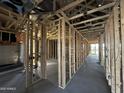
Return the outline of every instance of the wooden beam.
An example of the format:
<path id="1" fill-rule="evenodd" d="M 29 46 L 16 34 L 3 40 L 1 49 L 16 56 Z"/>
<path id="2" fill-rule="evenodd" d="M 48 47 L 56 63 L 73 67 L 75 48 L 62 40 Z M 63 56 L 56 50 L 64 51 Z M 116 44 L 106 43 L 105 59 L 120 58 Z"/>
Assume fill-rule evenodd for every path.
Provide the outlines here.
<path id="1" fill-rule="evenodd" d="M 7 25 L 7 29 L 10 29 L 13 25 L 17 24 L 17 21 L 12 22 L 11 24 Z"/>
<path id="2" fill-rule="evenodd" d="M 8 31 L 5 29 L 0 29 L 0 32 L 3 32 L 15 34 L 16 33 L 12 31 Z"/>
<path id="3" fill-rule="evenodd" d="M 0 16 L 0 18 L 5 19 L 3 20 L 13 22 L 17 20 L 9 16 L 5 15 L 1 13 Z"/>
<path id="4" fill-rule="evenodd" d="M 75 25 L 79 25 L 85 23 L 94 21 L 107 18 L 108 16 L 109 18 L 109 14 L 103 16 L 101 16 L 94 18 L 86 20 L 79 22 L 71 24 L 74 26 Z"/>
<path id="5" fill-rule="evenodd" d="M 97 22 L 99 23 L 91 24 L 93 23 L 89 24 L 85 24 L 87 25 L 85 26 L 78 27 L 76 28 L 77 30 L 85 28 L 89 26 L 93 26 L 91 27 L 98 25 L 105 24 L 105 22 Z"/>
<path id="6" fill-rule="evenodd" d="M 45 0 L 34 0 L 34 1 L 37 5 Z"/>
<path id="7" fill-rule="evenodd" d="M 58 10 L 59 11 L 60 10 L 65 11 L 71 8 L 76 6 L 85 1 L 86 0 L 76 0 L 71 3 Z"/>
<path id="8" fill-rule="evenodd" d="M 84 33 L 89 33 L 102 32 L 106 30 L 104 29 L 95 29 L 97 30 L 92 30 L 82 31 L 82 35 Z"/>
<path id="9" fill-rule="evenodd" d="M 103 26 L 97 26 L 99 27 L 95 27 L 87 29 L 80 30 L 78 30 L 82 32 L 87 31 L 96 30 L 103 29 L 105 27 Z"/>
<path id="10" fill-rule="evenodd" d="M 95 0 L 91 0 L 86 4 L 88 5 L 92 4 Z"/>
<path id="11" fill-rule="evenodd" d="M 98 11 L 102 11 L 103 10 L 111 7 L 114 6 L 115 3 L 113 2 L 114 3 L 107 4 L 98 8 L 93 9 L 88 11 L 87 14 L 87 15 L 93 13 L 97 12 Z M 71 20 L 78 18 L 85 15 L 83 14 L 85 13 L 81 13 L 81 14 L 76 15 L 68 19 Z"/>

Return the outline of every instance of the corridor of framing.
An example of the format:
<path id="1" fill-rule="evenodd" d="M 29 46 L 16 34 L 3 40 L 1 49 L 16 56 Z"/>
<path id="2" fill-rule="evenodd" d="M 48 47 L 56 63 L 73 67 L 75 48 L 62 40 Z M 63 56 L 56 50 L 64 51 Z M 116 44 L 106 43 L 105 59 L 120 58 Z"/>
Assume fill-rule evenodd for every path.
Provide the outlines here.
<path id="1" fill-rule="evenodd" d="M 124 0 L 64 0 L 30 0 L 23 1 L 25 0 L 1 0 L 0 3 L 0 73 L 0 93 L 8 92 L 11 93 L 84 93 L 124 93 L 124 34 Z M 17 7 L 17 9 L 14 8 Z"/>

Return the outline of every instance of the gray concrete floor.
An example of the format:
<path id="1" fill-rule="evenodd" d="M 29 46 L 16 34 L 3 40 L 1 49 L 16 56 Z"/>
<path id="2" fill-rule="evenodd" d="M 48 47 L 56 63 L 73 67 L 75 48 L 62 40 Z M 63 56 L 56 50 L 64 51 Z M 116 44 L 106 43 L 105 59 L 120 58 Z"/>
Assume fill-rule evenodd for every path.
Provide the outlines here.
<path id="1" fill-rule="evenodd" d="M 25 74 L 20 71 L 18 71 L 7 74 L 0 76 L 0 88 L 3 87 L 14 87 L 17 89 L 13 91 L 1 91 L 0 89 L 0 93 L 111 93 L 105 77 L 105 73 L 103 68 L 98 64 L 97 65 L 98 59 L 94 56 L 89 56 L 86 61 L 85 65 L 82 66 L 72 79 L 68 84 L 64 90 L 58 87 L 57 86 L 57 66 L 56 62 L 49 63 L 48 68 L 48 80 L 43 80 L 39 82 L 32 87 L 27 91 L 25 89 Z"/>
<path id="2" fill-rule="evenodd" d="M 49 81 L 56 85 L 58 85 L 58 67 L 57 60 L 53 59 L 51 59 L 47 61 L 47 77 Z"/>
<path id="3" fill-rule="evenodd" d="M 25 90 L 25 74 L 21 72 L 23 71 L 21 70 L 17 70 L 12 72 L 11 72 L 1 75 L 0 75 L 0 93 L 23 93 Z M 1 89 L 2 88 L 13 88 L 11 89 L 4 89 L 6 90 Z"/>
<path id="4" fill-rule="evenodd" d="M 103 68 L 98 64 L 97 65 L 98 61 L 98 58 L 97 60 L 96 56 L 89 56 L 86 60 L 86 64 L 82 66 L 71 81 L 67 86 L 65 89 L 66 92 L 71 93 L 111 93 L 110 91 L 110 87 L 108 86 L 107 81 L 105 77 L 105 73 Z"/>

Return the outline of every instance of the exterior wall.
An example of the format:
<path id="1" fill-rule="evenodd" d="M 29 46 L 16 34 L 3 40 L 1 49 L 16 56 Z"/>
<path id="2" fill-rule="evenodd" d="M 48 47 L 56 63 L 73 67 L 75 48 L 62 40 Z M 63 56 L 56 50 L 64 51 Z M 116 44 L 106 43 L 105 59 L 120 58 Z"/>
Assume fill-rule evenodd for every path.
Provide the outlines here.
<path id="1" fill-rule="evenodd" d="M 19 58 L 19 46 L 17 45 L 8 45 L 10 46 L 5 45 L 1 45 L 0 48 L 0 65 L 4 65 L 9 64 L 17 63 Z"/>

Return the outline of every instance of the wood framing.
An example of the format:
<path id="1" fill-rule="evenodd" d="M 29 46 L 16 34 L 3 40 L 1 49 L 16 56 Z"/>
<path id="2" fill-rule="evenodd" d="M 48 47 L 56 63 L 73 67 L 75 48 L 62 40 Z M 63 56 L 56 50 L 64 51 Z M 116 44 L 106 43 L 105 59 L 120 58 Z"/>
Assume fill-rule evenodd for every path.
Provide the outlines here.
<path id="1" fill-rule="evenodd" d="M 111 7 L 114 6 L 115 3 L 113 2 L 114 3 L 107 4 L 101 7 L 96 8 L 88 11 L 87 14 L 87 15 L 92 13 L 106 9 Z M 71 20 L 78 18 L 85 15 L 83 14 L 85 13 L 81 13 L 81 14 L 76 15 L 68 19 Z"/>
<path id="2" fill-rule="evenodd" d="M 59 23 L 58 36 L 58 72 L 59 86 L 63 88 L 66 86 L 66 44 L 65 46 L 66 42 L 65 44 L 66 37 L 65 36 L 66 34 L 65 29 L 66 31 L 65 26 L 65 20 L 62 18 Z"/>
<path id="3" fill-rule="evenodd" d="M 109 23 L 110 21 L 111 26 L 110 24 L 110 30 L 109 28 L 110 34 L 110 57 L 111 71 L 111 83 L 112 93 L 116 92 L 115 91 L 115 61 L 114 48 L 114 30 L 113 19 L 113 15 L 111 15 L 110 18 Z"/>
<path id="4" fill-rule="evenodd" d="M 76 62 L 75 64 L 76 58 L 75 51 L 76 53 L 75 48 L 76 47 L 75 43 L 76 45 L 75 40 L 76 42 L 75 37 L 75 32 L 74 30 L 72 35 L 73 39 L 73 65 L 72 63 L 73 69 L 73 73 L 77 72 L 76 71 L 75 66 Z"/>
<path id="5" fill-rule="evenodd" d="M 123 13 L 124 9 L 124 5 L 122 4 L 124 4 L 124 0 L 120 0 L 120 12 L 121 26 L 121 42 L 122 46 L 121 44 L 122 52 L 122 75 L 124 75 L 124 11 Z M 123 93 L 124 93 L 124 76 L 122 76 L 123 80 L 122 83 L 123 81 L 123 89 L 122 87 Z"/>
<path id="6" fill-rule="evenodd" d="M 25 52 L 25 65 L 26 67 L 25 66 L 26 70 L 26 87 L 29 87 L 30 85 L 31 80 L 28 78 L 30 77 L 29 72 L 29 22 L 27 22 L 26 29 L 27 27 L 26 33 L 25 46 L 25 50 L 24 48 Z"/>
<path id="7" fill-rule="evenodd" d="M 58 84 L 60 88 L 62 85 L 61 71 L 61 20 L 59 21 L 58 32 Z"/>
<path id="8" fill-rule="evenodd" d="M 91 23 L 85 26 L 78 27 L 75 29 L 79 30 L 85 28 L 89 26 L 94 26 L 98 25 L 102 24 L 100 25 L 105 24 L 104 20 L 103 22 L 99 22 L 94 24 Z"/>
<path id="9" fill-rule="evenodd" d="M 41 71 L 42 79 L 46 79 L 47 78 L 46 71 L 46 35 L 47 31 L 46 33 L 46 28 L 44 24 L 42 22 L 41 25 L 41 55 L 40 53 L 41 57 L 40 61 L 41 67 Z"/>
<path id="10" fill-rule="evenodd" d="M 107 20 L 107 22 L 105 26 L 105 48 L 106 52 L 105 56 L 106 62 L 105 60 L 106 64 L 106 75 L 108 82 L 109 85 L 111 85 L 111 79 L 110 81 L 111 75 L 110 77 L 111 72 L 110 65 L 110 37 L 109 39 L 110 35 L 109 37 L 110 33 L 108 31 L 110 24 L 109 25 L 109 20 Z"/>
<path id="11" fill-rule="evenodd" d="M 76 0 L 71 3 L 67 5 L 60 9 L 60 10 L 64 11 L 76 6 L 81 3 L 85 1 L 86 0 Z"/>
<path id="12" fill-rule="evenodd" d="M 65 87 L 66 85 L 66 58 L 65 60 L 66 52 L 66 44 L 65 46 L 66 42 L 65 44 L 66 37 L 65 39 L 66 34 L 65 30 L 66 32 L 65 25 L 65 19 L 62 19 L 62 30 L 61 28 L 62 32 L 61 31 L 62 35 L 62 38 L 61 36 L 62 40 L 62 66 L 61 64 L 62 68 L 62 87 Z"/>
<path id="13" fill-rule="evenodd" d="M 89 32 L 93 30 L 99 30 L 104 29 L 104 25 L 100 25 L 102 26 L 93 27 L 86 29 L 80 30 L 78 31 L 85 32 L 85 31 Z"/>
<path id="14" fill-rule="evenodd" d="M 90 19 L 79 22 L 71 24 L 74 26 L 75 25 L 79 25 L 85 23 L 94 21 L 107 18 L 108 16 L 109 18 L 109 14 L 102 16 Z"/>
<path id="15" fill-rule="evenodd" d="M 35 81 L 39 80 L 43 79 L 47 79 L 47 60 L 54 59 L 58 67 L 58 87 L 65 88 L 68 83 L 79 69 L 85 61 L 89 53 L 90 49 L 90 43 L 99 43 L 99 60 L 106 71 L 106 78 L 108 81 L 108 83 L 111 87 L 111 93 L 124 93 L 124 0 L 110 0 L 111 3 L 106 2 L 106 0 L 104 5 L 100 7 L 96 4 L 94 0 L 78 0 L 68 1 L 72 3 L 66 5 L 61 8 L 61 4 L 57 6 L 56 4 L 56 0 L 52 0 L 53 4 L 53 11 L 49 12 L 44 10 L 43 15 L 39 14 L 37 17 L 37 20 L 32 19 L 30 14 L 24 14 L 24 16 L 9 11 L 0 7 L 0 32 L 9 32 L 9 41 L 11 41 L 11 37 L 10 33 L 21 32 L 25 33 L 24 50 L 25 60 L 24 64 L 26 73 L 26 88 L 27 88 L 34 84 Z M 36 75 L 35 71 L 39 71 L 37 76 L 38 76 L 37 80 L 34 78 Z M 93 9 L 89 9 L 91 2 L 93 5 Z M 36 13 L 34 8 L 31 13 Z M 2 40 L 2 34 L 0 34 L 0 40 Z M 38 4 L 39 2 L 39 0 L 36 0 Z"/>
<path id="16" fill-rule="evenodd" d="M 121 93 L 123 88 L 122 86 L 123 84 L 122 85 L 123 79 L 122 80 L 123 76 L 123 55 L 124 57 L 123 52 L 123 22 L 124 24 L 123 19 L 124 19 L 122 15 L 123 15 L 122 8 L 123 10 L 123 6 L 122 3 L 124 3 L 124 1 L 122 0 L 118 2 L 117 2 L 113 9 L 112 13 L 111 14 L 106 23 L 105 28 L 105 57 L 106 67 L 105 65 L 106 70 L 106 74 L 108 81 L 108 82 L 111 87 L 111 89 L 112 93 Z"/>
<path id="17" fill-rule="evenodd" d="M 57 56 L 58 54 L 58 83 L 60 87 L 64 88 L 69 81 L 79 68 L 83 63 L 84 57 L 85 59 L 86 57 L 88 52 L 86 52 L 85 57 L 82 56 L 85 55 L 81 52 L 84 51 L 86 49 L 87 51 L 88 49 L 86 48 L 88 48 L 88 44 L 86 43 L 84 44 L 87 44 L 85 48 L 85 49 L 81 50 L 83 45 L 82 44 L 82 40 L 86 42 L 88 41 L 86 40 L 69 25 L 68 24 L 63 17 L 57 22 L 59 22 L 58 25 L 58 37 L 57 44 L 58 48 L 57 52 L 58 50 Z"/>
<path id="18" fill-rule="evenodd" d="M 119 4 L 115 5 L 113 12 L 114 16 L 114 47 L 115 61 L 115 85 L 116 83 L 115 87 L 116 89 L 115 88 L 115 93 L 121 93 L 121 79 L 120 81 L 121 77 L 121 52 L 120 39 L 119 24 L 119 12 L 118 5 Z"/>
<path id="19" fill-rule="evenodd" d="M 69 77 L 71 80 L 72 74 L 72 44 L 71 39 L 72 41 L 72 37 L 71 34 L 72 36 L 72 31 L 70 27 L 69 28 Z"/>

